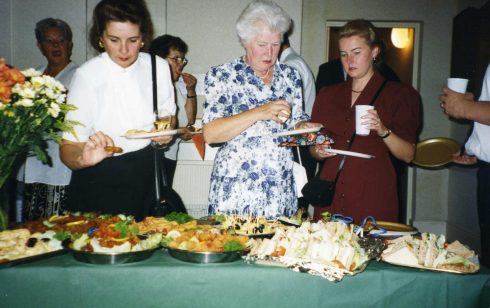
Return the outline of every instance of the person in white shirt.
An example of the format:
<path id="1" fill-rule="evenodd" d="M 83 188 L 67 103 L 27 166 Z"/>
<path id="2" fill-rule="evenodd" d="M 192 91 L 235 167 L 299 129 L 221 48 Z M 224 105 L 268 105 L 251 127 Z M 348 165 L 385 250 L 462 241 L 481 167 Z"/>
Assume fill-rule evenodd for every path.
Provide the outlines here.
<path id="1" fill-rule="evenodd" d="M 316 97 L 315 82 L 313 74 L 303 58 L 294 51 L 290 45 L 288 32 L 286 32 L 283 37 L 283 41 L 281 45 L 281 52 L 279 61 L 292 67 L 298 71 L 302 81 L 303 99 L 303 110 L 310 116 L 311 116 L 313 105 Z M 293 149 L 293 153 L 295 162 L 300 163 L 305 169 L 308 180 L 314 177 L 318 163 L 311 155 L 308 147 L 301 147 Z M 308 209 L 308 203 L 302 198 L 298 198 L 298 207 Z"/>
<path id="2" fill-rule="evenodd" d="M 155 116 L 153 111 L 151 55 L 139 51 L 151 41 L 153 32 L 150 15 L 144 1 L 134 0 L 123 1 L 115 0 L 103 0 L 95 6 L 90 37 L 91 45 L 102 54 L 81 65 L 74 75 L 67 101 L 76 106 L 76 110 L 68 113 L 67 120 L 74 120 L 84 124 L 75 127 L 75 134 L 63 133 L 63 141 L 60 149 L 62 161 L 73 170 L 72 178 L 67 193 L 67 209 L 71 211 L 97 212 L 112 214 L 125 214 L 134 215 L 136 219 L 143 219 L 156 202 L 154 161 L 153 150 L 148 139 L 127 139 L 122 137 L 128 130 L 135 129 L 148 131 L 154 129 Z M 174 91 L 168 63 L 161 58 L 157 58 L 156 63 L 158 94 L 158 117 L 175 116 Z M 151 138 L 156 143 L 167 144 L 172 141 L 173 136 L 160 136 Z M 111 149 L 105 147 L 121 147 L 123 152 L 115 155 Z"/>
<path id="3" fill-rule="evenodd" d="M 59 156 L 59 144 L 50 138 L 47 142 L 47 150 L 50 160 L 50 164 L 45 164 L 32 154 L 28 156 L 17 177 L 18 181 L 25 183 L 22 210 L 22 220 L 27 221 L 34 220 L 41 217 L 47 217 L 61 213 L 65 210 L 66 194 L 66 187 L 69 183 L 71 176 L 71 170 L 62 163 Z M 72 39 L 73 35 L 69 25 L 63 20 L 51 18 L 46 18 L 36 24 L 35 32 L 38 48 L 47 60 L 47 64 L 36 68 L 44 74 L 51 76 L 62 83 L 67 89 L 74 73 L 78 66 L 70 60 L 73 46 Z"/>
<path id="4" fill-rule="evenodd" d="M 175 86 L 175 95 L 177 107 L 177 119 L 179 128 L 182 133 L 177 137 L 165 153 L 165 166 L 166 174 L 169 186 L 172 186 L 174 176 L 178 157 L 179 145 L 182 140 L 187 140 L 191 139 L 191 126 L 195 123 L 197 108 L 197 103 L 196 86 L 197 80 L 192 74 L 182 72 L 188 61 L 185 57 L 188 51 L 188 46 L 181 38 L 166 34 L 158 37 L 152 41 L 149 50 L 149 54 L 154 54 L 163 58 L 168 61 L 172 75 L 172 79 Z"/>
<path id="5" fill-rule="evenodd" d="M 296 69 L 299 73 L 302 80 L 303 86 L 303 107 L 305 112 L 310 116 L 312 111 L 313 106 L 316 96 L 315 84 L 315 80 L 312 72 L 302 57 L 295 52 L 290 45 L 289 39 L 289 35 L 287 32 L 284 34 L 283 41 L 281 47 L 281 52 L 279 62 L 286 64 Z"/>
<path id="6" fill-rule="evenodd" d="M 472 93 L 461 94 L 453 91 L 447 88 L 443 88 L 443 93 L 440 97 L 441 103 L 441 107 L 448 116 L 458 119 L 466 119 L 474 121 L 474 126 L 471 134 L 465 145 L 465 151 L 455 156 L 452 162 L 465 165 L 471 165 L 478 164 L 477 181 L 477 200 L 481 241 L 481 252 L 480 256 L 482 265 L 490 266 L 490 158 L 490 65 L 488 65 L 483 82 L 481 94 L 478 102 L 474 102 Z"/>

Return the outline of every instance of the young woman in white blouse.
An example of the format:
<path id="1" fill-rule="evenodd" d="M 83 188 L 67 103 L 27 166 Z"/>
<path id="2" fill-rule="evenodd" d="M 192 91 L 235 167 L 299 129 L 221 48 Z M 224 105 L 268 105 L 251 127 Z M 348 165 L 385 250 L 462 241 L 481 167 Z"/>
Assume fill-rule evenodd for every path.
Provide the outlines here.
<path id="1" fill-rule="evenodd" d="M 102 54 L 81 65 L 73 77 L 68 100 L 78 108 L 67 115 L 67 119 L 81 122 L 84 126 L 76 126 L 74 134 L 64 133 L 60 150 L 62 161 L 74 171 L 67 195 L 67 209 L 74 211 L 94 211 L 113 214 L 122 213 L 134 215 L 138 218 L 144 217 L 155 200 L 155 190 L 153 160 L 153 152 L 149 139 L 127 139 L 121 136 L 130 129 L 151 130 L 155 119 L 153 110 L 151 64 L 150 56 L 140 51 L 151 39 L 153 33 L 150 15 L 144 1 L 131 0 L 127 1 L 111 0 L 103 0 L 95 7 L 90 35 L 91 45 Z M 175 115 L 174 91 L 169 68 L 165 60 L 158 58 L 156 63 L 158 91 L 158 115 L 162 117 Z M 169 144 L 172 139 L 171 135 L 152 138 L 158 144 Z M 105 150 L 106 146 L 116 146 L 122 148 L 123 153 L 118 154 Z"/>

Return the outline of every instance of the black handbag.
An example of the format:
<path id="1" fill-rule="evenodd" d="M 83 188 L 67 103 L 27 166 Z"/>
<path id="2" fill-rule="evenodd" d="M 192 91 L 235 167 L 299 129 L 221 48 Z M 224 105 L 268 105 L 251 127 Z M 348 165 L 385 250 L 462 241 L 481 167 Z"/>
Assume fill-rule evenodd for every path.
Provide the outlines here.
<path id="1" fill-rule="evenodd" d="M 313 178 L 305 184 L 301 191 L 305 200 L 314 207 L 322 207 L 331 205 L 335 195 L 335 190 L 337 182 L 344 165 L 346 158 L 344 154 L 339 166 L 334 181 L 324 180 L 321 179 L 319 173 Z M 375 101 L 388 80 L 384 80 L 384 81 L 374 96 L 369 105 L 374 105 Z M 350 150 L 355 139 L 356 134 L 355 130 L 348 144 L 347 150 Z"/>
<path id="2" fill-rule="evenodd" d="M 149 216 L 159 217 L 163 217 L 172 212 L 187 213 L 187 211 L 182 200 L 176 191 L 169 186 L 166 174 L 165 163 L 165 148 L 159 148 L 155 146 L 154 147 L 155 188 L 156 194 L 155 203 L 149 211 Z M 153 107 L 156 119 L 158 121 L 157 91 L 156 74 L 156 60 L 155 55 L 151 55 L 152 77 L 153 103 Z"/>
<path id="3" fill-rule="evenodd" d="M 308 181 L 302 189 L 303 198 L 310 204 L 315 207 L 322 206 L 330 205 L 332 203 L 335 192 L 336 181 L 329 181 L 323 180 L 318 176 L 316 176 L 309 181 Z"/>

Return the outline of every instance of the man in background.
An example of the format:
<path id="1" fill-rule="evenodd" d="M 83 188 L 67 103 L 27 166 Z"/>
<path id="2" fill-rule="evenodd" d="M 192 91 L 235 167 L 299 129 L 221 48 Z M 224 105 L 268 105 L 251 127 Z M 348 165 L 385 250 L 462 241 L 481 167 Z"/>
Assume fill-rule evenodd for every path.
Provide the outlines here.
<path id="1" fill-rule="evenodd" d="M 441 107 L 447 115 L 457 119 L 466 119 L 474 121 L 474 125 L 473 130 L 465 145 L 465 151 L 454 157 L 453 162 L 464 165 L 473 165 L 478 164 L 477 181 L 477 202 L 481 241 L 481 251 L 480 260 L 483 265 L 490 266 L 490 159 L 490 64 L 486 71 L 479 101 L 475 102 L 471 93 L 462 94 L 452 91 L 447 88 L 443 88 L 443 93 L 440 97 L 441 103 Z"/>
<path id="2" fill-rule="evenodd" d="M 314 75 L 304 60 L 291 48 L 289 40 L 289 34 L 285 32 L 281 49 L 279 61 L 296 69 L 299 73 L 303 83 L 303 109 L 310 117 L 311 115 L 316 95 Z M 300 146 L 298 147 L 301 159 L 299 159 L 297 150 L 293 148 L 293 153 L 295 161 L 302 164 L 306 171 L 307 177 L 308 180 L 315 176 L 317 165 L 317 161 L 311 156 L 307 147 Z M 298 207 L 308 209 L 308 204 L 301 198 L 298 199 Z"/>

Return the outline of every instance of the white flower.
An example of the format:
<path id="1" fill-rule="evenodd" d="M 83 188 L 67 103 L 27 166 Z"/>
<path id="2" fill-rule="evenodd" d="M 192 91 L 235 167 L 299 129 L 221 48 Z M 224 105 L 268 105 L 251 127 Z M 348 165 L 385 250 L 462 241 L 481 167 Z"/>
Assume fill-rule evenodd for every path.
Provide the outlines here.
<path id="1" fill-rule="evenodd" d="M 49 98 L 52 99 L 56 99 L 57 95 L 56 92 L 55 94 L 52 88 L 47 88 L 44 90 L 44 94 Z"/>
<path id="2" fill-rule="evenodd" d="M 22 74 L 27 77 L 41 76 L 42 75 L 40 71 L 38 71 L 33 68 L 29 68 L 29 69 L 22 71 Z"/>
<path id="3" fill-rule="evenodd" d="M 13 105 L 15 106 L 32 107 L 34 104 L 33 100 L 28 98 L 22 98 Z"/>
<path id="4" fill-rule="evenodd" d="M 12 88 L 12 92 L 19 95 L 20 97 L 24 98 L 28 98 L 33 99 L 35 96 L 36 92 L 29 86 L 31 86 L 29 82 L 28 84 L 27 82 L 23 85 L 17 84 Z"/>
<path id="5" fill-rule="evenodd" d="M 35 76 L 30 79 L 30 81 L 35 89 L 41 88 L 45 83 L 45 79 L 39 76 Z"/>
<path id="6" fill-rule="evenodd" d="M 58 104 L 61 104 L 65 102 L 66 100 L 66 94 L 59 94 L 55 99 Z"/>
<path id="7" fill-rule="evenodd" d="M 61 110 L 58 104 L 54 102 L 53 101 L 50 105 L 50 108 L 48 108 L 48 112 L 53 118 L 57 118 Z"/>
<path id="8" fill-rule="evenodd" d="M 56 88 L 57 91 L 61 92 L 65 92 L 66 90 L 66 89 L 62 83 L 55 79 L 54 80 L 54 84 Z"/>

